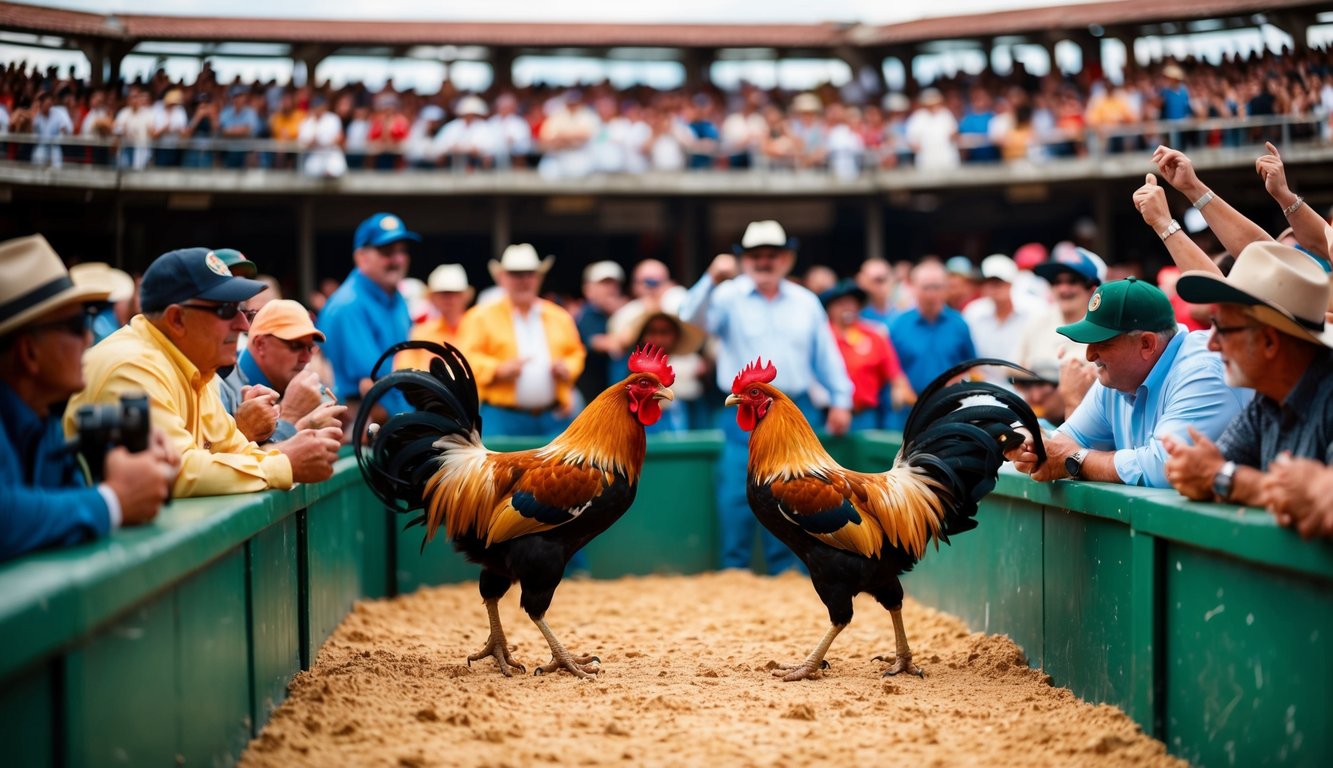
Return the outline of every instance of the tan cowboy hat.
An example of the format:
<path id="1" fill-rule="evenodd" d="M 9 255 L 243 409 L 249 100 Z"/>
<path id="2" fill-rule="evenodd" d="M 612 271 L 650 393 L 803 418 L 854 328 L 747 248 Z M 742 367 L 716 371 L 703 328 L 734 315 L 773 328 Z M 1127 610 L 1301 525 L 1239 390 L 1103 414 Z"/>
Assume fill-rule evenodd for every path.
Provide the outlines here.
<path id="1" fill-rule="evenodd" d="M 130 299 L 135 289 L 134 280 L 130 275 L 103 262 L 87 262 L 70 267 L 68 271 L 71 279 L 77 286 L 110 290 L 107 301 L 114 303 Z"/>
<path id="2" fill-rule="evenodd" d="M 504 251 L 500 260 L 489 260 L 488 267 L 492 278 L 498 282 L 498 275 L 502 272 L 536 272 L 543 277 L 554 265 L 554 256 L 540 258 L 535 247 L 528 243 L 520 243 L 508 246 Z"/>
<path id="3" fill-rule="evenodd" d="M 0 242 L 0 337 L 19 328 L 51 311 L 76 303 L 106 301 L 110 293 L 109 287 L 77 286 L 70 277 L 61 259 L 41 234 Z"/>
<path id="4" fill-rule="evenodd" d="M 678 316 L 660 311 L 644 311 L 630 321 L 624 329 L 622 339 L 627 347 L 638 343 L 646 327 L 652 319 L 660 317 L 670 320 L 679 330 L 679 338 L 674 348 L 667 350 L 668 355 L 684 355 L 696 352 L 701 348 L 706 338 L 705 331 L 698 326 L 681 320 Z"/>
<path id="5" fill-rule="evenodd" d="M 465 268 L 460 264 L 441 264 L 430 273 L 427 282 L 427 290 L 433 293 L 454 292 L 472 294 L 473 290 L 469 283 Z"/>
<path id="6" fill-rule="evenodd" d="M 1333 332 L 1326 328 L 1325 315 L 1329 300 L 1329 277 L 1313 258 L 1291 247 L 1265 240 L 1250 243 L 1241 252 L 1228 276 L 1224 277 L 1200 270 L 1191 270 L 1182 274 L 1177 284 L 1177 293 L 1187 302 L 1205 304 L 1220 303 L 1244 305 L 1249 316 L 1286 334 L 1333 347 Z"/>

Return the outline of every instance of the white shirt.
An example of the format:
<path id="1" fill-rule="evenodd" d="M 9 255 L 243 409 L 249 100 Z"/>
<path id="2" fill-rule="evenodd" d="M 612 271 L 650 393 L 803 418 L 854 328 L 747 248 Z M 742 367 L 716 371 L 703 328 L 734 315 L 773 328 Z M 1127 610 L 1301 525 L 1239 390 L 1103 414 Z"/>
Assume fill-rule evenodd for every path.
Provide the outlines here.
<path id="1" fill-rule="evenodd" d="M 1015 302 L 1012 311 L 1004 320 L 998 319 L 995 302 L 986 296 L 967 304 L 962 313 L 969 328 L 978 357 L 992 357 L 1016 362 L 1016 356 L 1023 331 L 1031 320 L 1032 315 Z M 1014 372 L 1002 368 L 987 366 L 980 370 L 986 381 L 1011 389 L 1008 379 Z"/>
<path id="2" fill-rule="evenodd" d="M 909 142 L 916 150 L 916 168 L 932 168 L 937 169 L 958 167 L 961 161 L 954 139 L 958 131 L 957 123 L 953 115 L 946 108 L 934 111 L 922 108 L 913 112 L 906 123 L 906 135 Z"/>
<path id="3" fill-rule="evenodd" d="M 125 137 L 137 145 L 147 146 L 149 144 L 150 132 L 154 124 L 154 119 L 151 109 L 134 109 L 130 107 L 124 107 L 118 112 L 114 126 L 115 133 Z"/>
<path id="4" fill-rule="evenodd" d="M 518 408 L 535 409 L 546 409 L 555 402 L 555 385 L 551 370 L 552 362 L 548 343 L 539 308 L 535 302 L 526 315 L 515 307 L 512 313 L 518 354 L 524 363 L 515 385 L 515 400 Z"/>
<path id="5" fill-rule="evenodd" d="M 503 115 L 495 114 L 486 121 L 491 128 L 496 154 L 525 155 L 531 153 L 532 141 L 532 135 L 531 128 L 525 119 L 517 114 Z"/>
<path id="6" fill-rule="evenodd" d="M 490 156 L 495 154 L 496 142 L 490 125 L 486 120 L 475 119 L 469 124 L 466 118 L 457 118 L 444 125 L 437 134 L 434 140 L 433 149 L 436 157 L 453 154 L 476 154 Z"/>

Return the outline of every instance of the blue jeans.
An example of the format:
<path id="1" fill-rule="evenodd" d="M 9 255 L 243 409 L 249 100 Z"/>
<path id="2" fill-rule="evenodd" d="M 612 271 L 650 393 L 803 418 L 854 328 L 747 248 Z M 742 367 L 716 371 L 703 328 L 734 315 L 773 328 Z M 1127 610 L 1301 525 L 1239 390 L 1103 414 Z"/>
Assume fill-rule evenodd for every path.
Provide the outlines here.
<path id="1" fill-rule="evenodd" d="M 724 443 L 721 457 L 717 466 L 716 489 L 716 502 L 719 519 L 720 559 L 722 568 L 750 568 L 756 528 L 759 532 L 767 573 L 774 575 L 794 568 L 805 574 L 804 565 L 789 548 L 760 525 L 750 508 L 747 496 L 749 434 L 736 425 L 736 409 L 728 408 L 720 412 L 717 425 L 724 433 Z M 806 395 L 792 398 L 812 424 L 821 424 L 819 412 Z"/>

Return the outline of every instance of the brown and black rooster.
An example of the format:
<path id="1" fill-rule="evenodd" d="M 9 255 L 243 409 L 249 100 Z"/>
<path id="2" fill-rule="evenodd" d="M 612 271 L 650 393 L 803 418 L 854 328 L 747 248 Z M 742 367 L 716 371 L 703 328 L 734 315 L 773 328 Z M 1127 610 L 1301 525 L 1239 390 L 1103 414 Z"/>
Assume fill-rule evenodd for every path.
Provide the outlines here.
<path id="1" fill-rule="evenodd" d="M 476 383 L 469 364 L 455 346 L 406 341 L 385 352 L 381 364 L 403 349 L 425 349 L 434 354 L 429 371 L 399 370 L 378 379 L 365 396 L 354 430 L 358 463 L 369 486 L 383 503 L 401 512 L 422 511 L 409 525 L 425 524 L 424 547 L 441 527 L 456 549 L 482 567 L 479 586 L 489 616 L 490 633 L 486 646 L 467 661 L 493 657 L 504 675 L 526 669 L 512 659 L 499 618 L 497 603 L 515 581 L 521 585 L 521 605 L 551 646 L 552 662 L 535 670 L 539 674 L 565 670 L 585 679 L 599 670 L 596 656 L 574 657 L 555 637 L 544 618 L 570 556 L 617 521 L 633 502 L 646 449 L 644 428 L 661 418 L 660 400 L 673 400 L 674 374 L 664 353 L 651 347 L 636 350 L 629 358 L 630 376 L 593 399 L 563 433 L 542 448 L 509 453 L 490 452 L 482 443 Z M 393 415 L 371 434 L 368 451 L 359 437 L 365 433 L 365 415 L 384 394 L 396 387 L 416 410 Z"/>
<path id="2" fill-rule="evenodd" d="M 904 592 L 898 577 L 919 562 L 931 540 L 948 542 L 950 536 L 974 528 L 978 502 L 994 488 L 1004 452 L 1022 444 L 1024 436 L 1014 428 L 1020 424 L 1033 436 L 1039 461 L 1045 458 L 1036 416 L 1021 398 L 997 386 L 982 382 L 947 383 L 976 365 L 991 364 L 1018 368 L 1004 361 L 979 358 L 941 373 L 923 392 L 903 431 L 903 446 L 892 468 L 882 473 L 860 473 L 843 468 L 828 455 L 799 409 L 771 383 L 777 372 L 772 364 L 751 363 L 736 376 L 727 404 L 738 406 L 737 423 L 749 432 L 748 502 L 760 522 L 805 562 L 815 589 L 827 608 L 832 626 L 804 662 L 774 672 L 788 682 L 817 676 L 828 666 L 824 658 L 835 637 L 852 621 L 854 596 L 865 591 L 891 612 L 897 652 L 885 674 L 922 673 L 914 664 L 900 614 Z"/>

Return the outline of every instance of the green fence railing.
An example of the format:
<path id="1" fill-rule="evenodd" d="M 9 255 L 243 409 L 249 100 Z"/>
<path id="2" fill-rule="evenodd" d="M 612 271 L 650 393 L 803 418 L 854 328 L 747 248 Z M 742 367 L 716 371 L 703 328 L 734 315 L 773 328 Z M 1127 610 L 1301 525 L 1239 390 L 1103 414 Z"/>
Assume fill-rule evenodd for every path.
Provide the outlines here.
<path id="1" fill-rule="evenodd" d="M 292 675 L 311 664 L 319 647 L 359 598 L 397 594 L 425 585 L 475 579 L 478 571 L 438 539 L 421 550 L 421 528 L 400 531 L 404 519 L 385 513 L 362 484 L 353 460 L 344 457 L 331 481 L 289 491 L 173 502 L 151 526 L 120 531 L 104 542 L 31 556 L 0 566 L 0 734 L 11 747 L 7 764 L 73 766 L 232 763 L 282 699 Z M 904 580 L 910 595 L 962 617 L 973 629 L 1010 634 L 1034 663 L 1085 699 L 1119 705 L 1176 754 L 1200 765 L 1327 765 L 1332 755 L 1333 543 L 1302 541 L 1259 510 L 1184 503 L 1173 492 L 1069 482 L 1041 485 L 1008 472 L 982 507 L 979 527 L 932 553 Z M 711 570 L 716 565 L 712 475 L 719 433 L 652 439 L 637 502 L 621 521 L 587 547 L 594 576 Z M 858 469 L 885 469 L 897 451 L 894 434 L 871 433 L 828 443 L 836 458 Z M 531 446 L 531 441 L 494 441 L 497 451 Z"/>

